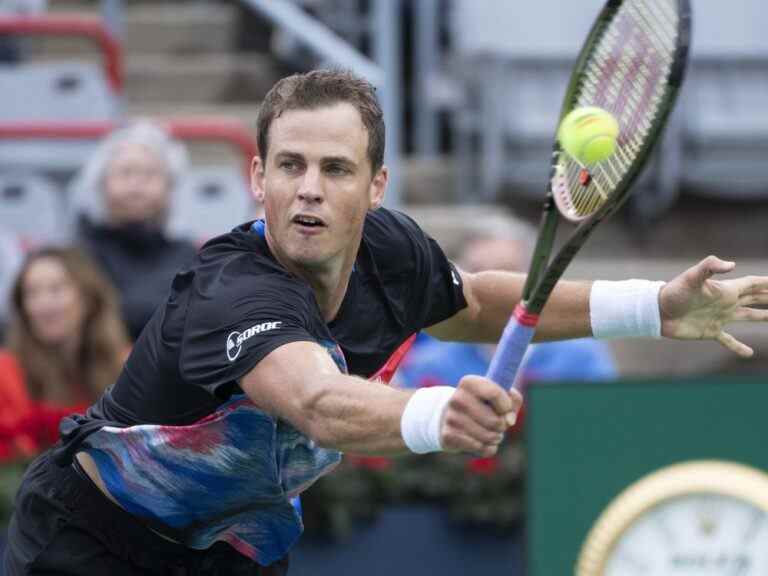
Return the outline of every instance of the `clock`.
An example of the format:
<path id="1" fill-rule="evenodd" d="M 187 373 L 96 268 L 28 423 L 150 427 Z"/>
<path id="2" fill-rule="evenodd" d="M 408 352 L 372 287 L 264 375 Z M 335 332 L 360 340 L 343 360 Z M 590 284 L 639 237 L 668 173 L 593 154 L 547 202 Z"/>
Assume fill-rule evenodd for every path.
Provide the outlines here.
<path id="1" fill-rule="evenodd" d="M 588 534 L 577 561 L 576 576 L 683 576 L 768 575 L 768 474 L 755 468 L 732 462 L 707 460 L 684 462 L 660 469 L 630 485 L 609 504 Z"/>

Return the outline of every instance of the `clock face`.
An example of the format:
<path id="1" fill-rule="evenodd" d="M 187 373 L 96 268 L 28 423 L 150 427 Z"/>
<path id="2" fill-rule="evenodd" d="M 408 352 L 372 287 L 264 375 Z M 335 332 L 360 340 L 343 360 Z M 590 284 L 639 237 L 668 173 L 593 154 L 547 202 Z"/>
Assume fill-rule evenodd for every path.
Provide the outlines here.
<path id="1" fill-rule="evenodd" d="M 671 466 L 642 479 L 619 496 L 603 514 L 587 539 L 578 564 L 577 576 L 768 576 L 768 475 L 755 469 L 733 463 L 704 461 Z"/>
<path id="2" fill-rule="evenodd" d="M 642 575 L 647 576 L 768 575 L 768 514 L 737 498 L 708 494 L 681 497 L 662 503 L 650 510 L 623 534 L 608 557 L 605 572 L 606 576 Z"/>

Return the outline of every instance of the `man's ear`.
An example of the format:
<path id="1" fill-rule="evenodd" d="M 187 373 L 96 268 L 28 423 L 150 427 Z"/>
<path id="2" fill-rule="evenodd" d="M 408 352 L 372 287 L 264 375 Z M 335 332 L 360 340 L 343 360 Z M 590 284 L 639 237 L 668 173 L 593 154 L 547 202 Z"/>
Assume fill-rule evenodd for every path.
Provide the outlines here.
<path id="1" fill-rule="evenodd" d="M 260 156 L 258 154 L 252 159 L 251 166 L 251 192 L 253 197 L 259 204 L 263 203 L 265 194 L 264 181 L 265 176 L 264 173 L 264 165 Z"/>
<path id="2" fill-rule="evenodd" d="M 388 178 L 388 169 L 386 166 L 382 166 L 374 176 L 369 187 L 369 208 L 374 210 L 382 206 L 384 200 Z"/>

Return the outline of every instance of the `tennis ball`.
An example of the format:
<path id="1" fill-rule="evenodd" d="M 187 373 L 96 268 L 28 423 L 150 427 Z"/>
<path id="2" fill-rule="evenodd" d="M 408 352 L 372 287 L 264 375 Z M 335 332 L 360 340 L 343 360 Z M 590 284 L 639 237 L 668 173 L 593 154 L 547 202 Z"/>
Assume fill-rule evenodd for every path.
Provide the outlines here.
<path id="1" fill-rule="evenodd" d="M 601 108 L 593 106 L 577 108 L 568 113 L 562 121 L 558 131 L 558 138 L 563 149 L 581 164 L 588 165 L 604 160 L 614 153 L 619 130 L 619 125 L 615 117 L 609 112 Z"/>

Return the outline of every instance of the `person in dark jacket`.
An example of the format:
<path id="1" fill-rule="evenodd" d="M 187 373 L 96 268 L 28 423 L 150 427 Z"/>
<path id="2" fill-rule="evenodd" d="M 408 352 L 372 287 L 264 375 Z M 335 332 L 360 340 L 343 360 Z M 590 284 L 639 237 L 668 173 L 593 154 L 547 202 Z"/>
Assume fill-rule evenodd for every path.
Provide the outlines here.
<path id="1" fill-rule="evenodd" d="M 136 339 L 158 305 L 167 294 L 172 279 L 179 268 L 191 261 L 196 252 L 196 245 L 187 239 L 175 238 L 168 232 L 168 222 L 176 190 L 187 165 L 186 151 L 155 124 L 142 120 L 115 131 L 103 141 L 75 181 L 73 193 L 73 204 L 77 222 L 76 242 L 88 252 L 115 284 L 120 292 L 122 313 L 132 339 Z"/>

